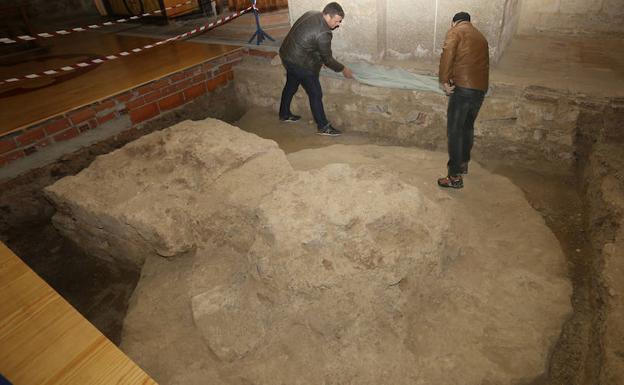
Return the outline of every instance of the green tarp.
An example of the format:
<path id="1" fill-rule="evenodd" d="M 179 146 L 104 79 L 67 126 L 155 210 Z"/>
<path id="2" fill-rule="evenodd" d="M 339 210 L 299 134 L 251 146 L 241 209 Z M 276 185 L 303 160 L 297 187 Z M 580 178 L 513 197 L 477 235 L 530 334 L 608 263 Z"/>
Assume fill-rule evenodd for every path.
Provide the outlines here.
<path id="1" fill-rule="evenodd" d="M 443 94 L 442 90 L 439 87 L 438 78 L 435 76 L 415 74 L 402 69 L 392 68 L 365 63 L 351 63 L 346 65 L 352 70 L 357 81 L 363 84 L 377 87 L 409 90 L 428 91 Z M 324 67 L 321 73 L 324 76 L 336 78 L 343 78 L 343 74 L 335 72 Z"/>

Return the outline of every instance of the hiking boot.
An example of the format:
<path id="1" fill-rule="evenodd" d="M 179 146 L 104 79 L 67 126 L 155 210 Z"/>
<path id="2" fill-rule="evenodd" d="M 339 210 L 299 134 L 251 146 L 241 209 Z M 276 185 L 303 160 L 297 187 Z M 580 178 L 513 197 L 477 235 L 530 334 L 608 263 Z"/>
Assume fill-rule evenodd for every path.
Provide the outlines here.
<path id="1" fill-rule="evenodd" d="M 463 162 L 465 163 L 461 163 L 460 168 L 460 174 L 465 175 L 469 174 L 468 173 L 468 162 Z"/>
<path id="2" fill-rule="evenodd" d="M 450 188 L 459 189 L 463 188 L 463 180 L 460 174 L 457 176 L 448 176 L 444 178 L 440 178 L 437 182 L 440 187 L 446 188 Z"/>
<path id="3" fill-rule="evenodd" d="M 342 134 L 339 130 L 334 128 L 331 124 L 326 125 L 324 128 L 317 131 L 318 136 L 319 135 L 329 136 L 336 137 L 334 136 L 339 136 Z"/>
<path id="4" fill-rule="evenodd" d="M 279 120 L 283 122 L 296 122 L 300 120 L 301 118 L 301 116 L 291 114 L 287 117 L 280 117 Z"/>

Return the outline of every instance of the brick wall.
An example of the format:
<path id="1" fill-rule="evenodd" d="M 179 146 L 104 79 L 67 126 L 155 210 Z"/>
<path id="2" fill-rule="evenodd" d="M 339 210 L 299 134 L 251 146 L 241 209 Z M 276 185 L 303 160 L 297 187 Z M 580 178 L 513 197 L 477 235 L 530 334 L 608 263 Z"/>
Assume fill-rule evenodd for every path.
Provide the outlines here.
<path id="1" fill-rule="evenodd" d="M 76 137 L 87 131 L 100 128 L 103 124 L 128 116 L 133 127 L 183 105 L 207 93 L 211 92 L 233 80 L 232 67 L 241 61 L 244 52 L 238 51 L 228 55 L 196 66 L 89 105 L 51 118 L 46 121 L 0 137 L 0 168 L 18 159 L 34 154 L 44 148 Z"/>

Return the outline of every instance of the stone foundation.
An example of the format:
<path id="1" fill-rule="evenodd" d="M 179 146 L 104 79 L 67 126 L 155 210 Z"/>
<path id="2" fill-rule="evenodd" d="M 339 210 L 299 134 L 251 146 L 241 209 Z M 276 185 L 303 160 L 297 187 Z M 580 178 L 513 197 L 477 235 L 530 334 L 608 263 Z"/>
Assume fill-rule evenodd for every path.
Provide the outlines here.
<path id="1" fill-rule="evenodd" d="M 539 163 L 557 172 L 570 173 L 575 161 L 577 127 L 580 113 L 597 105 L 609 105 L 609 100 L 594 101 L 582 96 L 546 88 L 533 86 L 524 88 L 501 84 L 493 84 L 491 94 L 486 98 L 475 126 L 475 156 L 499 158 L 514 164 L 520 163 L 529 166 Z M 354 81 L 322 77 L 325 107 L 329 120 L 338 127 L 348 132 L 358 132 L 393 140 L 402 145 L 441 150 L 446 149 L 446 118 L 447 98 L 443 95 L 427 92 L 374 88 Z M 271 107 L 277 112 L 285 76 L 283 66 L 260 59 L 250 57 L 234 68 L 236 80 L 235 85 L 242 104 L 249 106 Z M 301 88 L 293 102 L 293 112 L 302 114 L 306 119 L 311 119 L 307 96 Z"/>

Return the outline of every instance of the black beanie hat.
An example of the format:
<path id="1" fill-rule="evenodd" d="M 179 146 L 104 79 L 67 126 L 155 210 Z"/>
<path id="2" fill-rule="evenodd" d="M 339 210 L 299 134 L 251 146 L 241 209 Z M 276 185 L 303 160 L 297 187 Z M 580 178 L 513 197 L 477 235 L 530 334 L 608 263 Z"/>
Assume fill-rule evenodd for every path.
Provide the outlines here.
<path id="1" fill-rule="evenodd" d="M 466 12 L 460 12 L 456 14 L 455 14 L 452 20 L 454 22 L 466 21 L 470 21 L 471 20 L 470 15 Z"/>

